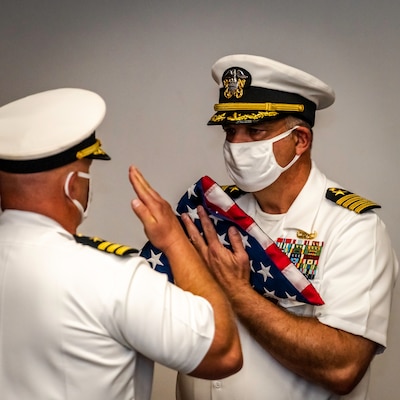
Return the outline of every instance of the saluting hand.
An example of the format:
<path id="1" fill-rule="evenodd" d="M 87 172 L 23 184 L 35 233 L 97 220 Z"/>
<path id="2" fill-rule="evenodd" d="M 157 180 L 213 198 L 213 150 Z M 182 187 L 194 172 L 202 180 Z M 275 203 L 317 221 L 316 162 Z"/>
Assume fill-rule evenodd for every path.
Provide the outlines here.
<path id="1" fill-rule="evenodd" d="M 184 232 L 170 204 L 164 199 L 154 190 L 135 166 L 129 167 L 129 178 L 138 198 L 132 200 L 131 204 L 133 210 L 143 224 L 146 235 L 151 242 L 155 246 L 165 253 L 168 253 L 168 249 L 179 242 L 188 241 Z"/>

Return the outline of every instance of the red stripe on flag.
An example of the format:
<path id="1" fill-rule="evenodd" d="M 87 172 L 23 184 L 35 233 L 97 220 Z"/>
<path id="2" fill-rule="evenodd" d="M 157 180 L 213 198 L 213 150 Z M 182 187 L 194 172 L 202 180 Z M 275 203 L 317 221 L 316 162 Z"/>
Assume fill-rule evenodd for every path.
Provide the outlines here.
<path id="1" fill-rule="evenodd" d="M 310 284 L 310 285 L 303 289 L 302 294 L 311 304 L 316 305 L 322 305 L 325 303 L 324 302 L 314 287 Z"/>
<path id="2" fill-rule="evenodd" d="M 212 180 L 209 176 L 203 176 L 201 179 L 202 184 L 204 192 L 205 194 L 214 184 L 215 186 L 216 182 Z"/>
<path id="3" fill-rule="evenodd" d="M 235 203 L 229 210 L 227 214 L 232 219 L 243 229 L 247 232 L 248 229 L 254 222 L 253 218 L 252 218 L 243 212 L 239 206 Z"/>
<path id="4" fill-rule="evenodd" d="M 265 249 L 266 253 L 269 255 L 272 260 L 276 265 L 280 271 L 284 270 L 287 266 L 291 264 L 291 262 L 289 258 L 274 244 L 276 243 L 273 243 Z"/>
<path id="5" fill-rule="evenodd" d="M 243 229 L 246 231 L 254 223 L 254 219 L 249 216 L 234 202 L 229 198 L 219 185 L 218 185 L 208 177 L 202 177 L 202 184 L 207 206 L 213 210 L 234 221 Z M 228 199 L 232 205 L 228 210 L 223 209 L 218 205 L 218 201 L 222 204 L 227 202 L 222 200 Z M 209 194 L 212 192 L 212 195 Z"/>

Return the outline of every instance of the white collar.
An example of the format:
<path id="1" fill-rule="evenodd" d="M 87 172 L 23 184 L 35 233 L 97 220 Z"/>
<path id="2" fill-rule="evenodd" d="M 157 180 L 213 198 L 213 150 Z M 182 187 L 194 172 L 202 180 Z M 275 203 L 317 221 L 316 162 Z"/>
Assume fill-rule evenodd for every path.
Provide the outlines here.
<path id="1" fill-rule="evenodd" d="M 15 224 L 26 225 L 43 228 L 51 229 L 69 238 L 73 239 L 73 235 L 72 235 L 61 226 L 58 222 L 53 219 L 41 214 L 33 212 L 20 210 L 10 209 L 5 209 L 0 215 L 0 223 L 3 224 L 10 223 Z"/>

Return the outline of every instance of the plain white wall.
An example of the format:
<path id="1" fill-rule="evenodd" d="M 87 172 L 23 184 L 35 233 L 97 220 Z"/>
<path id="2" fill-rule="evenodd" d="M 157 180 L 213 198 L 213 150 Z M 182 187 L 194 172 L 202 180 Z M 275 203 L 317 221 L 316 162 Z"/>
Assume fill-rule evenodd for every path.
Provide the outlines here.
<path id="1" fill-rule="evenodd" d="M 321 1 L 306 0 L 256 1 L 228 0 L 210 1 L 146 0 L 29 1 L 2 0 L 0 7 L 0 105 L 32 93 L 58 87 L 81 87 L 98 92 L 107 101 L 108 113 L 97 134 L 112 157 L 112 162 L 95 164 L 93 169 L 95 192 L 90 216 L 80 232 L 139 247 L 146 241 L 141 226 L 130 210 L 130 201 L 133 195 L 127 179 L 128 164 L 135 163 L 162 195 L 174 204 L 189 185 L 206 173 L 221 183 L 229 183 L 221 156 L 223 137 L 218 128 L 205 126 L 217 99 L 217 89 L 210 76 L 210 67 L 219 57 L 233 53 L 248 53 L 267 56 L 308 71 L 332 85 L 337 95 L 336 103 L 330 108 L 319 113 L 315 129 L 314 158 L 321 169 L 330 177 L 342 183 L 343 187 L 381 203 L 383 207 L 379 213 L 387 224 L 396 251 L 400 255 L 400 236 L 398 202 L 399 192 L 398 180 L 400 139 L 397 119 L 400 87 L 399 72 L 400 3 L 395 1 L 363 2 L 351 0 Z M 398 284 L 395 294 L 388 349 L 384 355 L 377 357 L 373 364 L 372 399 L 389 400 L 397 398 L 400 345 L 397 340 L 400 328 L 400 292 Z M 173 400 L 175 373 L 157 366 L 153 400 Z"/>

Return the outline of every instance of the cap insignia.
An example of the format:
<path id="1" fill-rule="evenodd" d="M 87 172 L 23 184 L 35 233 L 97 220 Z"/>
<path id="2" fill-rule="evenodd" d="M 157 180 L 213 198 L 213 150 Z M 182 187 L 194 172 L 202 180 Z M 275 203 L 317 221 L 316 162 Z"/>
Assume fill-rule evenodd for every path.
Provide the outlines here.
<path id="1" fill-rule="evenodd" d="M 224 92 L 224 97 L 227 99 L 234 97 L 238 99 L 243 96 L 243 90 L 245 86 L 250 84 L 251 76 L 249 72 L 240 68 L 234 67 L 225 71 L 222 77 L 222 82 L 225 89 Z"/>
<path id="2" fill-rule="evenodd" d="M 343 207 L 360 214 L 375 208 L 381 208 L 381 206 L 376 203 L 344 189 L 336 188 L 328 188 L 326 194 L 326 198 Z"/>

